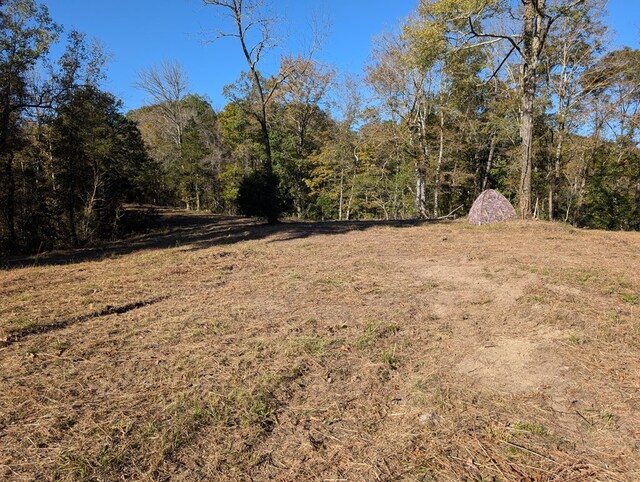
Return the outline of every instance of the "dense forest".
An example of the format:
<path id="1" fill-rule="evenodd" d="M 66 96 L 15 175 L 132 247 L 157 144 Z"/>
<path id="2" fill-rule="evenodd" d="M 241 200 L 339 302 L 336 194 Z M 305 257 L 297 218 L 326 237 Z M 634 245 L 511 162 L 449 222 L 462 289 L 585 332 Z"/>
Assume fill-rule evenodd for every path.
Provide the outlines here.
<path id="1" fill-rule="evenodd" d="M 247 70 L 224 91 L 228 104 L 216 113 L 207 97 L 190 91 L 188 74 L 178 61 L 168 61 L 138 73 L 137 86 L 148 94 L 149 105 L 124 113 L 120 101 L 102 88 L 107 55 L 80 32 L 66 32 L 49 16 L 47 7 L 33 0 L 4 0 L 0 20 L 0 244 L 2 254 L 81 245 L 121 237 L 127 229 L 127 203 L 143 203 L 262 217 L 271 222 L 283 217 L 318 220 L 437 218 L 465 214 L 480 191 L 494 187 L 514 202 L 522 217 L 561 221 L 583 227 L 640 230 L 640 50 L 611 48 L 601 0 L 423 0 L 397 33 L 379 36 L 365 72 L 357 78 L 316 60 L 317 43 L 303 53 L 283 54 L 278 72 L 269 75 L 260 69 L 276 37 L 272 22 L 262 21 L 259 1 L 247 0 L 203 0 L 207 8 L 219 10 L 229 22 L 228 30 L 220 32 L 246 59 Z M 52 45 L 65 42 L 65 53 L 53 59 Z"/>

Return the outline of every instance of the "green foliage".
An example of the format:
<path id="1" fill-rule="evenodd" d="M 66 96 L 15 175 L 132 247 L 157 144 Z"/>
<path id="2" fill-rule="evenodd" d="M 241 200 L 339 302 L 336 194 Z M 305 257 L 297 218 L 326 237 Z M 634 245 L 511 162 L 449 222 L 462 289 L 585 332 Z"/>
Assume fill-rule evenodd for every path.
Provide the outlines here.
<path id="1" fill-rule="evenodd" d="M 264 219 L 271 223 L 276 222 L 283 212 L 285 212 L 290 202 L 281 188 L 278 176 L 273 172 L 268 171 L 264 169 L 258 169 L 244 176 L 238 188 L 238 196 L 237 201 L 240 212 L 245 215 Z"/>
<path id="2" fill-rule="evenodd" d="M 237 159 L 250 165 L 252 159 L 258 159 L 262 152 L 260 127 L 256 120 L 249 115 L 242 107 L 241 105 L 235 102 L 229 102 L 219 114 L 219 123 L 221 135 Z"/>
<path id="3" fill-rule="evenodd" d="M 594 161 L 594 171 L 587 181 L 587 186 L 583 216 L 578 220 L 579 224 L 600 229 L 619 230 L 640 229 L 640 207 L 637 188 L 633 178 L 640 179 L 640 153 L 634 152 L 627 155 L 612 159 L 609 152 L 601 151 Z"/>
<path id="4" fill-rule="evenodd" d="M 444 58 L 448 55 L 452 45 L 468 36 L 469 22 L 473 22 L 476 26 L 484 19 L 491 17 L 504 7 L 505 0 L 435 0 L 421 3 L 418 9 L 419 19 L 404 25 L 404 39 L 409 41 L 412 59 L 416 64 L 423 68 L 431 68 L 435 62 Z"/>
<path id="5" fill-rule="evenodd" d="M 243 170 L 241 166 L 237 164 L 230 163 L 219 175 L 218 180 L 221 186 L 221 201 L 225 211 L 230 212 L 235 212 L 236 206 L 236 201 L 238 197 L 239 186 L 243 176 Z"/>
<path id="6" fill-rule="evenodd" d="M 112 238 L 118 234 L 121 204 L 144 197 L 153 164 L 147 156 L 141 137 L 134 124 L 128 120 L 118 111 L 119 105 L 113 97 L 91 87 L 75 90 L 51 124 L 51 141 L 55 161 L 53 167 L 59 181 L 59 200 L 69 241 L 76 245 L 99 238 Z"/>
<path id="7" fill-rule="evenodd" d="M 42 196 L 33 197 L 33 192 L 20 192 L 16 178 L 15 156 L 20 156 L 20 149 L 25 146 L 26 140 L 22 133 L 23 117 L 28 105 L 37 105 L 41 103 L 40 93 L 31 86 L 32 72 L 46 61 L 51 44 L 57 40 L 62 29 L 50 19 L 47 7 L 32 0 L 6 0 L 1 3 L 0 24 L 0 252 L 13 251 L 20 247 L 22 239 L 29 233 L 21 230 L 26 227 L 28 232 L 36 229 L 32 223 L 42 222 L 42 226 L 48 226 L 47 219 L 55 208 L 49 199 Z M 37 202 L 39 211 L 37 215 L 33 209 L 18 209 L 22 200 Z M 33 177 L 38 174 L 30 165 L 25 177 Z M 41 153 L 32 152 L 35 156 Z"/>
<path id="8" fill-rule="evenodd" d="M 127 116 L 136 121 L 143 135 L 149 153 L 161 167 L 160 176 L 159 196 L 164 204 L 182 205 L 188 209 L 207 209 L 230 212 L 234 210 L 225 193 L 226 187 L 220 177 L 229 168 L 225 160 L 229 146 L 221 141 L 218 116 L 210 105 L 209 100 L 201 96 L 190 94 L 181 99 L 179 107 L 183 116 L 182 133 L 179 144 L 167 127 L 163 105 L 153 105 L 129 112 Z"/>
<path id="9" fill-rule="evenodd" d="M 96 86 L 102 75 L 104 56 L 98 46 L 86 43 L 84 34 L 72 31 L 68 36 L 65 50 L 56 62 L 49 57 L 49 47 L 59 36 L 62 30 L 50 18 L 46 7 L 29 0 L 11 0 L 3 3 L 0 18 L 0 78 L 0 158 L 4 168 L 0 170 L 0 205 L 3 212 L 0 234 L 0 249 L 34 251 L 72 244 L 79 245 L 92 240 L 112 238 L 121 234 L 122 203 L 141 200 L 153 192 L 152 181 L 153 164 L 148 157 L 137 128 L 119 112 L 119 103 L 109 94 L 100 91 Z M 30 80 L 34 69 L 49 75 L 36 84 Z"/>

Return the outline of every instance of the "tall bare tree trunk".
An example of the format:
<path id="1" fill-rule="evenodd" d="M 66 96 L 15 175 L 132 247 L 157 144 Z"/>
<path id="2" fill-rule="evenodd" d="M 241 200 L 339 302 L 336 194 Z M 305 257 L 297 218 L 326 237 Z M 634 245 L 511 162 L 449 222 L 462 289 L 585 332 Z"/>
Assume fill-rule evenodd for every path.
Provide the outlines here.
<path id="1" fill-rule="evenodd" d="M 420 132 L 418 137 L 420 149 L 421 159 L 417 160 L 415 165 L 416 181 L 415 201 L 417 214 L 424 219 L 428 218 L 428 214 L 426 206 L 427 192 L 426 194 L 427 176 L 427 169 L 429 158 L 429 150 L 426 138 L 426 118 L 424 114 L 419 114 L 419 126 Z"/>
<path id="2" fill-rule="evenodd" d="M 102 182 L 98 168 L 94 164 L 93 186 L 91 194 L 85 205 L 83 215 L 80 224 L 80 230 L 83 241 L 92 238 L 91 225 L 93 218 L 94 209 L 98 196 L 98 191 Z"/>
<path id="3" fill-rule="evenodd" d="M 577 184 L 578 180 L 577 175 L 574 179 L 573 185 L 572 185 L 569 197 L 567 204 L 567 208 L 564 214 L 563 222 L 568 222 L 571 212 L 571 210 L 572 204 L 577 192 Z"/>
<path id="4" fill-rule="evenodd" d="M 573 224 L 577 225 L 582 215 L 584 204 L 584 200 L 586 189 L 586 184 L 588 169 L 588 161 L 584 160 L 584 165 L 580 174 L 580 186 L 577 192 L 576 207 L 574 213 L 574 220 Z"/>
<path id="5" fill-rule="evenodd" d="M 428 216 L 426 209 L 426 174 L 425 169 L 417 165 L 415 170 L 416 174 L 416 187 L 415 198 L 416 210 L 419 216 L 423 218 L 427 218 Z"/>
<path id="6" fill-rule="evenodd" d="M 545 8 L 545 0 L 522 0 L 524 4 L 524 18 L 522 82 L 521 121 L 521 137 L 522 143 L 520 184 L 518 193 L 520 210 L 522 218 L 526 219 L 530 218 L 532 213 L 531 196 L 531 177 L 532 173 L 534 104 L 536 93 L 536 73 L 542 48 L 543 38 L 546 33 L 541 13 Z"/>
<path id="7" fill-rule="evenodd" d="M 266 106 L 264 103 L 262 106 L 262 117 L 259 122 L 261 126 L 262 137 L 265 154 L 265 159 L 263 165 L 266 172 L 270 174 L 273 170 L 271 145 L 270 143 L 268 126 L 267 121 L 267 117 Z"/>
<path id="8" fill-rule="evenodd" d="M 398 218 L 398 207 L 399 185 L 399 166 L 398 166 L 395 173 L 394 178 L 394 182 L 393 201 L 392 205 L 393 217 L 394 220 Z M 639 182 L 640 184 L 640 179 Z"/>
<path id="9" fill-rule="evenodd" d="M 530 75 L 526 73 L 527 67 L 523 67 L 523 77 L 525 77 L 523 86 L 521 132 L 522 147 L 521 160 L 521 172 L 519 188 L 519 205 L 522 218 L 527 219 L 531 217 L 531 176 L 532 164 L 533 142 L 533 109 L 535 94 L 534 80 Z"/>
<path id="10" fill-rule="evenodd" d="M 353 199 L 354 195 L 356 179 L 356 174 L 354 171 L 354 173 L 351 186 L 349 198 L 347 203 L 346 210 L 345 220 L 350 220 L 352 204 Z"/>
<path id="11" fill-rule="evenodd" d="M 440 175 L 443 157 L 444 147 L 444 112 L 442 108 L 440 109 L 439 142 L 439 150 L 435 173 L 434 198 L 434 208 L 433 212 L 436 219 L 439 215 L 439 197 L 440 179 Z"/>
<path id="12" fill-rule="evenodd" d="M 492 166 L 495 153 L 495 148 L 497 140 L 497 137 L 494 133 L 491 138 L 489 152 L 482 182 L 481 191 L 486 190 L 490 173 Z"/>
<path id="13" fill-rule="evenodd" d="M 339 221 L 342 221 L 343 211 L 343 207 L 344 185 L 344 169 L 341 169 L 340 183 L 339 200 Z"/>
<path id="14" fill-rule="evenodd" d="M 352 203 L 354 196 L 356 182 L 357 174 L 357 170 L 359 162 L 359 157 L 357 153 L 357 147 L 355 147 L 353 153 L 355 162 L 354 163 L 354 171 L 351 186 L 350 193 L 347 205 L 345 220 L 349 220 L 350 219 Z"/>
<path id="15" fill-rule="evenodd" d="M 550 182 L 549 191 L 549 220 L 555 220 L 555 211 L 557 203 L 556 198 L 560 190 L 562 152 L 565 135 L 564 129 L 565 130 L 564 122 L 563 121 L 559 127 L 558 135 L 558 139 L 555 150 L 553 172 L 553 178 Z"/>
<path id="16" fill-rule="evenodd" d="M 555 212 L 558 208 L 557 198 L 560 191 L 562 154 L 566 132 L 567 114 L 569 108 L 570 102 L 568 90 L 569 78 L 567 74 L 568 63 L 569 61 L 568 46 L 566 42 L 563 45 L 563 51 L 561 69 L 559 76 L 559 85 L 556 92 L 558 99 L 558 109 L 557 116 L 558 124 L 557 133 L 558 137 L 555 150 L 553 169 L 553 177 L 549 184 L 549 220 L 553 221 L 556 217 Z"/>

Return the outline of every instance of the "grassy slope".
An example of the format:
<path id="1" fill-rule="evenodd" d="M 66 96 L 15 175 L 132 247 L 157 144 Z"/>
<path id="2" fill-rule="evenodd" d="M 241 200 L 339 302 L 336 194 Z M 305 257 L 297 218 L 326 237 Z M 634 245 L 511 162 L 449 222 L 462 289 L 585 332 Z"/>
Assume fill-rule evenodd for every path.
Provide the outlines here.
<path id="1" fill-rule="evenodd" d="M 120 244 L 105 253 L 87 252 L 41 258 L 39 266 L 1 270 L 0 276 L 0 399 L 0 476 L 12 480 L 204 480 L 477 480 L 481 477 L 513 480 L 528 476 L 546 480 L 640 480 L 640 234 L 577 230 L 540 222 L 471 227 L 462 222 L 417 225 L 371 224 L 311 224 L 262 227 L 231 218 L 172 216 L 173 230 Z"/>

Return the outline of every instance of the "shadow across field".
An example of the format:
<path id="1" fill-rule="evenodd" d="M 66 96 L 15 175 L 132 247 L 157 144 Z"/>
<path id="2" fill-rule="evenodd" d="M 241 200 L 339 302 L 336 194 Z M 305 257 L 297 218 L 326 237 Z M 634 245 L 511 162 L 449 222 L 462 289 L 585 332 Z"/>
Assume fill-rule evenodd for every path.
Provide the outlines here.
<path id="1" fill-rule="evenodd" d="M 189 213 L 182 211 L 162 209 L 157 229 L 150 233 L 111 243 L 98 247 L 53 252 L 30 256 L 11 257 L 0 260 L 0 269 L 14 269 L 33 266 L 63 265 L 91 261 L 99 261 L 106 258 L 121 256 L 145 250 L 173 248 L 182 246 L 194 250 L 204 249 L 212 246 L 233 244 L 238 242 L 271 238 L 271 242 L 275 242 L 306 238 L 319 235 L 336 235 L 378 227 L 402 228 L 440 222 L 433 220 L 355 221 L 306 222 L 284 222 L 271 225 L 261 223 L 254 219 L 239 217 Z"/>

